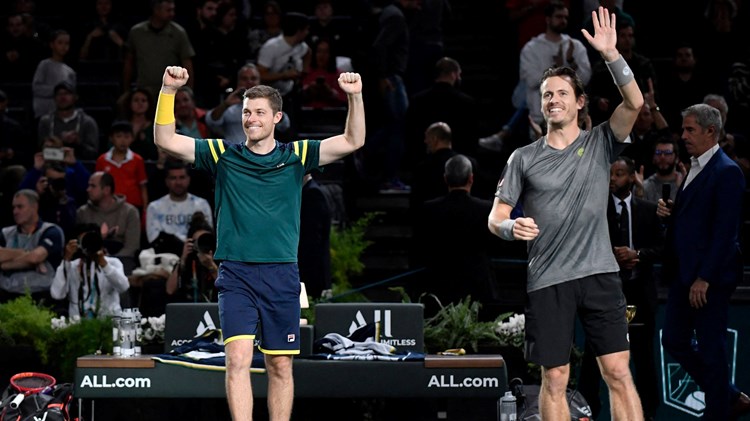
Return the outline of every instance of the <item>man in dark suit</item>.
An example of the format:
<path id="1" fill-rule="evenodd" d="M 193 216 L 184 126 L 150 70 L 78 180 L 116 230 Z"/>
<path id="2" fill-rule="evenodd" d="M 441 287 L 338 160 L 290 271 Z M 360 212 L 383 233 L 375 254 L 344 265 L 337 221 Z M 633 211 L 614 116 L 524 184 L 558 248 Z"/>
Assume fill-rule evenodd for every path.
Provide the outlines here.
<path id="1" fill-rule="evenodd" d="M 637 311 L 629 327 L 630 349 L 634 368 L 636 388 L 641 399 L 645 419 L 653 419 L 659 402 L 654 354 L 655 317 L 658 302 L 656 281 L 653 274 L 653 264 L 660 260 L 664 241 L 664 233 L 661 222 L 656 213 L 656 204 L 636 197 L 632 194 L 636 175 L 635 163 L 630 157 L 620 156 L 610 167 L 610 197 L 608 205 L 607 216 L 610 238 L 615 257 L 620 267 L 619 273 L 627 304 L 636 306 Z M 584 354 L 581 371 L 579 389 L 591 407 L 593 416 L 597 418 L 601 405 L 599 394 L 601 376 L 593 353 L 589 351 Z"/>
<path id="2" fill-rule="evenodd" d="M 722 127 L 721 115 L 717 109 L 705 104 L 696 104 L 683 111 L 682 136 L 691 159 L 691 168 L 674 202 L 659 200 L 657 213 L 668 222 L 664 261 L 664 274 L 671 283 L 662 338 L 663 346 L 687 372 L 705 394 L 704 419 L 717 420 L 733 419 L 750 411 L 750 399 L 730 383 L 726 345 L 730 298 L 742 276 L 742 262 L 739 243 L 742 201 L 745 183 L 741 169 L 719 147 L 718 142 Z"/>
<path id="3" fill-rule="evenodd" d="M 314 298 L 319 298 L 325 293 L 330 293 L 332 280 L 331 270 L 330 241 L 330 234 L 332 223 L 332 211 L 321 186 L 310 174 L 305 174 L 302 190 L 300 217 L 300 237 L 298 247 L 298 268 L 301 281 L 305 283 L 306 291 L 308 295 Z"/>
<path id="4" fill-rule="evenodd" d="M 490 259 L 490 253 L 499 240 L 488 232 L 486 225 L 487 216 L 492 207 L 491 201 L 474 197 L 470 194 L 473 181 L 472 163 L 466 156 L 456 155 L 448 160 L 445 165 L 445 181 L 448 186 L 448 194 L 425 202 L 419 213 L 415 233 L 416 255 L 415 262 L 426 267 L 424 282 L 419 292 L 429 292 L 435 294 L 443 305 L 464 299 L 467 295 L 471 295 L 472 299 L 488 302 L 496 298 L 496 291 Z M 432 310 L 427 306 L 426 313 Z"/>

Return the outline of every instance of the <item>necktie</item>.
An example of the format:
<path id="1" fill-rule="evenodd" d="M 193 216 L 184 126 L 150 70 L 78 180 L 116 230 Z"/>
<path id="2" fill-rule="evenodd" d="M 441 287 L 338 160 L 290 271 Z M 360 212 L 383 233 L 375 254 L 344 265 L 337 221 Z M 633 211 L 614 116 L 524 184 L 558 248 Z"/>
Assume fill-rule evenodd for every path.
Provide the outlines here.
<path id="1" fill-rule="evenodd" d="M 629 224 L 629 214 L 626 202 L 624 200 L 620 202 L 621 209 L 619 222 L 620 234 L 620 245 L 630 247 L 630 237 L 629 233 L 630 229 Z"/>

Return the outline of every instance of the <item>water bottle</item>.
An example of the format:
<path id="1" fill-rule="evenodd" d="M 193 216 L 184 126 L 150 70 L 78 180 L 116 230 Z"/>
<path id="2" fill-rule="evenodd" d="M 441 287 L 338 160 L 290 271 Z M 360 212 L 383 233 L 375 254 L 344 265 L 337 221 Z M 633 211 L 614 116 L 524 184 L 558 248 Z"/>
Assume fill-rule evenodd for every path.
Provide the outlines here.
<path id="1" fill-rule="evenodd" d="M 113 356 L 121 356 L 121 341 L 120 332 L 121 316 L 113 316 L 111 320 L 112 320 L 112 331 L 113 347 L 112 352 Z"/>
<path id="2" fill-rule="evenodd" d="M 504 396 L 502 396 L 499 402 L 499 421 L 516 421 L 517 417 L 517 411 L 516 398 L 511 391 L 507 391 Z"/>
<path id="3" fill-rule="evenodd" d="M 120 322 L 120 327 L 121 357 L 130 357 L 134 356 L 135 350 L 136 328 L 135 330 L 134 316 L 132 310 L 128 308 L 123 310 Z"/>
<path id="4" fill-rule="evenodd" d="M 142 352 L 142 340 L 143 336 L 142 323 L 141 325 L 142 320 L 142 316 L 138 308 L 133 308 L 134 321 L 135 329 L 134 354 L 136 356 L 140 356 Z"/>

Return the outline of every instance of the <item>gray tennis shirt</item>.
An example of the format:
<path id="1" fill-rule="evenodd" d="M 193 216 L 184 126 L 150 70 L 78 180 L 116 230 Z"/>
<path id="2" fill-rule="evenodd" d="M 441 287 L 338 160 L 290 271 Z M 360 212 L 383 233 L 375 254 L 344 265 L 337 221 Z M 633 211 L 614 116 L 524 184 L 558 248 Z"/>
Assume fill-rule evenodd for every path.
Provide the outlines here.
<path id="1" fill-rule="evenodd" d="M 520 203 L 525 216 L 533 218 L 539 228 L 539 236 L 527 244 L 529 259 L 526 291 L 531 292 L 542 288 L 595 274 L 617 272 L 619 268 L 614 257 L 609 237 L 606 214 L 609 191 L 610 165 L 627 145 L 616 140 L 607 121 L 589 131 L 582 131 L 577 139 L 562 151 L 548 146 L 545 136 L 526 146 L 516 149 L 511 155 L 503 172 L 496 194 L 499 200 L 513 207 Z"/>

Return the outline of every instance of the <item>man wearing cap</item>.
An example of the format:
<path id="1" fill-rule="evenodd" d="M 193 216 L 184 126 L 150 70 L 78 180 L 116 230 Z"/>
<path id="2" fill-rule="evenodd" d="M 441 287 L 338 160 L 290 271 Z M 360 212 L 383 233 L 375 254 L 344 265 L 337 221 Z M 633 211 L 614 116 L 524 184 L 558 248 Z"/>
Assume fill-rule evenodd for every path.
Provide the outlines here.
<path id="1" fill-rule="evenodd" d="M 76 108 L 77 95 L 74 87 L 65 81 L 55 85 L 54 91 L 55 111 L 42 116 L 38 124 L 38 144 L 40 145 L 49 138 L 54 138 L 61 146 L 73 147 L 76 157 L 83 160 L 96 160 L 99 150 L 99 129 L 95 120 L 80 108 Z"/>

